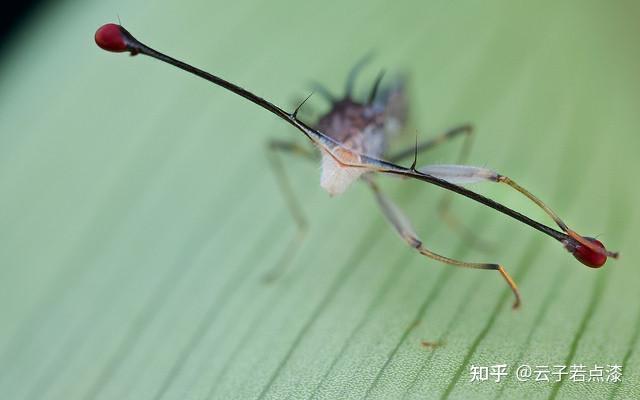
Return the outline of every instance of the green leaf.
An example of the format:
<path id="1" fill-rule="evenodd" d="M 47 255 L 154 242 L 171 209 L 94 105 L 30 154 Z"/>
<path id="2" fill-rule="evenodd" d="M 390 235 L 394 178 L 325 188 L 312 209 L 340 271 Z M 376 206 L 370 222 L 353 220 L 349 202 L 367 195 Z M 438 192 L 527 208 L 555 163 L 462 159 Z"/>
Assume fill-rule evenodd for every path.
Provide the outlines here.
<path id="1" fill-rule="evenodd" d="M 66 2 L 41 9 L 5 48 L 0 71 L 0 399 L 174 399 L 613 398 L 640 398 L 638 270 L 639 188 L 637 184 L 640 114 L 639 6 L 634 2 L 414 2 L 293 3 L 280 1 L 208 3 Z M 331 200 L 318 186 L 318 167 L 289 157 L 284 161 L 311 228 L 285 277 L 267 285 L 260 278 L 276 264 L 296 230 L 265 156 L 267 138 L 304 138 L 281 121 L 237 97 L 151 59 L 104 53 L 93 44 L 93 31 L 119 14 L 130 32 L 161 50 L 217 73 L 289 109 L 308 93 L 308 82 L 317 80 L 338 94 L 351 65 L 373 48 L 377 57 L 357 82 L 363 96 L 380 69 L 409 72 L 413 128 L 396 145 L 412 144 L 416 130 L 423 139 L 465 121 L 475 124 L 476 132 L 470 163 L 489 166 L 510 176 L 542 198 L 580 233 L 595 235 L 623 256 L 598 270 L 584 268 L 551 239 L 465 199 L 455 199 L 455 214 L 498 249 L 488 255 L 468 246 L 438 218 L 436 210 L 443 191 L 416 182 L 379 178 L 380 185 L 405 209 L 430 248 L 459 259 L 502 262 L 521 286 L 523 309 L 511 311 L 511 294 L 497 273 L 452 268 L 423 258 L 407 247 L 387 225 L 363 184 Z M 520 364 L 535 366 L 622 364 L 622 382 L 518 382 L 513 372 Z M 516 193 L 490 185 L 480 191 L 547 224 L 548 219 Z M 507 364 L 509 375 L 500 382 L 471 382 L 471 367 Z M 420 162 L 454 162 L 458 142 L 421 157 Z M 327 107 L 316 95 L 303 107 L 308 121 Z M 428 349 L 420 341 L 444 340 L 444 346 Z"/>

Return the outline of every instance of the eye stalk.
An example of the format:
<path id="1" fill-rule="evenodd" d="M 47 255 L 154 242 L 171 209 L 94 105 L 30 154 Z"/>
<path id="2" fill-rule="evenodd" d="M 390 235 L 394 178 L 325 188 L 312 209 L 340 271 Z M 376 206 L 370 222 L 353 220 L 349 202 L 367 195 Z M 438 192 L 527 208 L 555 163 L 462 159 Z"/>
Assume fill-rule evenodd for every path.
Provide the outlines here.
<path id="1" fill-rule="evenodd" d="M 294 127 L 330 157 L 331 167 L 344 168 L 350 173 L 345 175 L 341 186 L 328 188 L 335 194 L 343 190 L 364 171 L 409 178 L 435 185 L 468 198 L 491 208 L 525 224 L 560 242 L 577 260 L 591 268 L 601 268 L 609 258 L 618 258 L 618 253 L 608 251 L 602 243 L 594 238 L 581 236 L 572 230 L 542 201 L 508 177 L 495 172 L 467 166 L 462 171 L 458 165 L 455 169 L 438 167 L 427 172 L 415 169 L 415 163 L 409 168 L 348 149 L 333 138 L 307 125 L 296 117 L 297 110 L 291 113 L 286 111 L 267 100 L 231 82 L 162 53 L 140 42 L 123 27 L 116 24 L 110 23 L 102 26 L 95 32 L 95 43 L 108 52 L 128 52 L 132 55 L 142 54 L 173 66 L 210 82 L 240 96 L 273 114 Z M 450 181 L 452 176 L 467 182 L 489 181 L 508 185 L 525 196 L 543 210 L 555 223 L 560 231 L 532 219 L 504 205 Z M 515 283 L 500 264 L 491 264 L 468 263 L 441 256 L 422 247 L 420 242 L 412 232 L 405 216 L 391 203 L 378 193 L 379 201 L 383 206 L 385 214 L 405 240 L 417 250 L 420 245 L 420 254 L 453 265 L 499 271 L 516 296 L 515 308 L 520 304 L 520 295 Z M 417 150 L 417 145 L 409 155 Z"/>
<path id="2" fill-rule="evenodd" d="M 581 241 L 569 242 L 568 240 L 565 244 L 565 248 L 579 261 L 585 265 L 592 268 L 600 268 L 605 264 L 609 256 L 616 259 L 619 254 L 608 252 L 602 243 L 596 239 L 591 237 L 585 237 L 582 239 L 588 243 L 581 243 Z"/>

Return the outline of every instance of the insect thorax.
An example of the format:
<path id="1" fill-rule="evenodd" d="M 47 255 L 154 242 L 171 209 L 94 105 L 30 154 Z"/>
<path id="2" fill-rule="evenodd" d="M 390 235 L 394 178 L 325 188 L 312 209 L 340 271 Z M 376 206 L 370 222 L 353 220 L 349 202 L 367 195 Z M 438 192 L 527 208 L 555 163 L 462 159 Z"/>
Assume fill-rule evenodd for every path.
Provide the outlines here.
<path id="1" fill-rule="evenodd" d="M 357 103 L 349 99 L 344 99 L 333 104 L 332 109 L 318 121 L 317 129 L 339 142 L 347 149 L 374 157 L 379 157 L 384 153 L 386 146 L 385 118 L 382 110 L 378 107 Z M 321 149 L 322 157 L 322 163 L 321 186 L 331 195 L 337 195 L 343 192 L 366 171 L 361 168 L 355 168 L 342 165 L 325 151 Z M 342 155 L 348 158 L 350 153 L 346 150 Z"/>

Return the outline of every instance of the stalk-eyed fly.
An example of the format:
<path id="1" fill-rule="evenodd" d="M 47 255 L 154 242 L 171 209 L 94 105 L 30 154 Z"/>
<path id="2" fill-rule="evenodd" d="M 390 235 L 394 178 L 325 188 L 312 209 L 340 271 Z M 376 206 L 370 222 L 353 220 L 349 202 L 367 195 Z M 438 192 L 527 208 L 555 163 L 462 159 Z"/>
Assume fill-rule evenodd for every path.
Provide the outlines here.
<path id="1" fill-rule="evenodd" d="M 324 94 L 332 100 L 332 108 L 312 126 L 300 120 L 297 115 L 304 101 L 292 112 L 288 112 L 268 101 L 228 81 L 159 52 L 141 43 L 119 24 L 105 24 L 96 31 L 95 41 L 102 49 L 113 52 L 128 52 L 132 55 L 143 54 L 174 66 L 224 88 L 260 106 L 296 128 L 313 144 L 317 152 L 292 142 L 272 141 L 270 145 L 271 150 L 292 152 L 314 159 L 319 152 L 321 165 L 320 185 L 331 195 L 341 194 L 356 180 L 363 181 L 372 191 L 385 217 L 409 246 L 425 256 L 453 266 L 498 271 L 514 294 L 513 309 L 521 304 L 519 289 L 502 264 L 465 262 L 440 255 L 426 248 L 402 210 L 384 194 L 374 180 L 376 174 L 391 175 L 429 183 L 471 199 L 509 216 L 557 240 L 579 261 L 590 268 L 598 268 L 604 265 L 608 257 L 617 258 L 619 253 L 608 251 L 602 243 L 594 238 L 579 235 L 565 224 L 545 203 L 507 176 L 486 168 L 457 164 L 416 166 L 418 154 L 454 137 L 464 135 L 470 138 L 472 126 L 464 125 L 450 130 L 434 138 L 393 154 L 388 153 L 388 139 L 403 126 L 407 110 L 403 84 L 399 81 L 378 90 L 382 75 L 377 79 L 366 101 L 354 100 L 352 94 L 353 82 L 359 66 L 355 67 L 347 82 L 346 94 L 340 99 L 333 98 L 329 93 Z M 464 185 L 481 182 L 490 182 L 503 184 L 521 193 L 543 210 L 554 222 L 560 230 L 549 227 L 482 195 L 468 189 Z M 300 226 L 305 224 L 300 209 L 291 198 L 291 191 L 285 181 L 281 181 L 287 191 L 293 215 Z M 408 167 L 401 166 L 399 162 L 413 156 L 413 163 Z M 274 161 L 276 168 L 283 172 L 282 163 Z"/>

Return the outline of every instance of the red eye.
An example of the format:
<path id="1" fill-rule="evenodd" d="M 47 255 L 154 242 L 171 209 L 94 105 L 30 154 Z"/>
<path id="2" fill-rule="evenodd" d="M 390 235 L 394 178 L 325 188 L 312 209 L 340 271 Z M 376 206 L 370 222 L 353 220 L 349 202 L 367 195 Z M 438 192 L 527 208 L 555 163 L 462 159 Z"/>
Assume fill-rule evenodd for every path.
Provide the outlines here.
<path id="1" fill-rule="evenodd" d="M 119 25 L 110 23 L 102 26 L 95 32 L 95 41 L 98 46 L 105 50 L 113 52 L 123 52 L 128 50 L 122 31 L 122 27 Z"/>
<path id="2" fill-rule="evenodd" d="M 587 246 L 580 243 L 573 245 L 567 246 L 567 248 L 574 256 L 578 260 L 585 265 L 592 268 L 599 268 L 604 265 L 607 260 L 607 254 L 604 245 L 599 241 L 593 238 L 585 237 L 585 239 L 592 243 L 598 250 L 595 250 Z"/>

